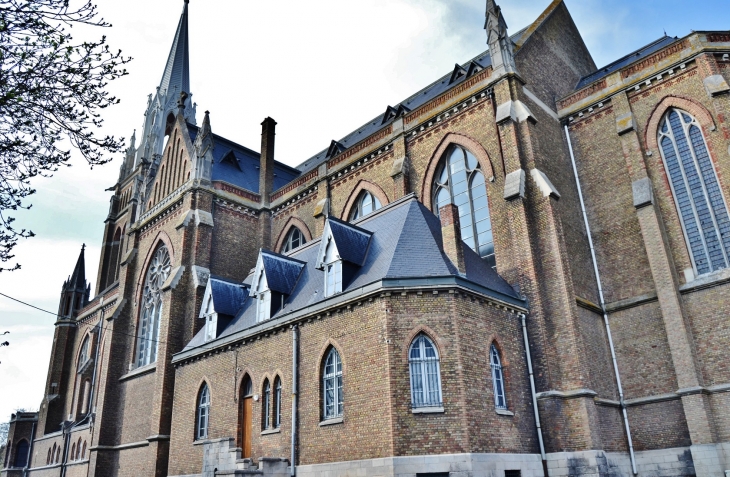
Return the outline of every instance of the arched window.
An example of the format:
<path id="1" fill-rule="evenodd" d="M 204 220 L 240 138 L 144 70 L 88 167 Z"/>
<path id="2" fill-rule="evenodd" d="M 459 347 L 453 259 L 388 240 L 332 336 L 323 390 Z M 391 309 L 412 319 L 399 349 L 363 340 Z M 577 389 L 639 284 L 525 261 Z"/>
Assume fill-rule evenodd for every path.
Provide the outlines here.
<path id="1" fill-rule="evenodd" d="M 90 357 L 90 338 L 88 334 L 84 339 L 81 348 L 79 356 L 78 364 L 78 368 L 82 367 Z"/>
<path id="2" fill-rule="evenodd" d="M 207 384 L 203 384 L 198 395 L 198 410 L 195 422 L 195 439 L 208 439 L 208 423 L 210 420 L 210 390 Z"/>
<path id="3" fill-rule="evenodd" d="M 368 191 L 363 191 L 358 198 L 351 211 L 349 220 L 353 221 L 369 214 L 382 207 L 381 203 L 373 194 Z"/>
<path id="4" fill-rule="evenodd" d="M 75 460 L 79 460 L 81 456 L 82 439 L 83 438 L 79 437 L 76 447 Z"/>
<path id="5" fill-rule="evenodd" d="M 323 418 L 326 420 L 343 416 L 344 403 L 343 402 L 343 388 L 342 365 L 339 354 L 333 346 L 326 356 L 322 374 L 323 386 Z"/>
<path id="6" fill-rule="evenodd" d="M 75 460 L 76 449 L 76 445 L 74 442 L 72 445 L 71 452 L 69 458 L 71 461 Z"/>
<path id="7" fill-rule="evenodd" d="M 286 253 L 301 246 L 306 243 L 305 237 L 301 230 L 296 227 L 292 227 L 289 232 L 288 232 L 282 248 L 281 253 Z"/>
<path id="8" fill-rule="evenodd" d="M 411 383 L 411 402 L 413 408 L 428 407 L 442 407 L 442 401 L 439 358 L 438 353 L 432 341 L 425 334 L 420 334 L 413 342 L 410 347 L 409 354 L 410 379 Z"/>
<path id="9" fill-rule="evenodd" d="M 24 439 L 17 443 L 15 450 L 15 457 L 13 467 L 18 468 L 24 468 L 28 465 L 29 442 Z"/>
<path id="10" fill-rule="evenodd" d="M 81 456 L 82 459 L 85 459 L 86 457 L 87 441 L 84 441 L 83 444 Z"/>
<path id="11" fill-rule="evenodd" d="M 209 419 L 210 407 L 211 402 L 209 388 L 207 384 L 204 384 L 200 392 L 199 396 L 197 409 L 196 434 L 196 439 L 206 439 L 208 436 Z"/>
<path id="12" fill-rule="evenodd" d="M 274 405 L 274 428 L 280 428 L 281 424 L 281 403 L 282 391 L 281 380 L 278 376 L 275 380 L 275 384 Z"/>
<path id="13" fill-rule="evenodd" d="M 462 239 L 466 243 L 492 266 L 495 266 L 494 247 L 492 228 L 487 196 L 486 183 L 478 161 L 474 155 L 462 147 L 454 144 L 447 151 L 436 173 L 432 191 L 434 208 L 437 215 L 439 208 L 447 204 L 452 203 L 458 207 Z"/>
<path id="14" fill-rule="evenodd" d="M 504 379 L 500 355 L 498 350 L 494 343 L 490 348 L 490 361 L 492 373 L 492 378 L 495 404 L 495 408 L 500 409 L 507 409 L 505 390 L 504 385 Z"/>
<path id="15" fill-rule="evenodd" d="M 264 383 L 263 396 L 262 410 L 263 414 L 262 419 L 262 426 L 263 430 L 268 430 L 271 426 L 271 389 L 270 384 L 267 378 Z"/>
<path id="16" fill-rule="evenodd" d="M 47 455 L 47 460 L 46 464 L 49 465 L 51 464 L 51 460 L 52 456 L 51 455 L 52 451 L 49 447 Z"/>
<path id="17" fill-rule="evenodd" d="M 143 366 L 156 361 L 158 345 L 160 320 L 162 312 L 162 297 L 161 288 L 171 271 L 171 265 L 169 252 L 165 246 L 161 246 L 155 253 L 147 270 L 141 306 L 141 313 L 137 347 L 137 366 Z"/>
<path id="18" fill-rule="evenodd" d="M 55 456 L 55 462 L 56 464 L 60 463 L 60 458 L 61 448 L 60 446 L 56 449 Z"/>
<path id="19" fill-rule="evenodd" d="M 661 122 L 658 140 L 674 198 L 684 230 L 687 243 L 696 272 L 700 275 L 728 267 L 730 252 L 730 221 L 725 201 L 698 121 L 684 111 L 671 108 Z"/>

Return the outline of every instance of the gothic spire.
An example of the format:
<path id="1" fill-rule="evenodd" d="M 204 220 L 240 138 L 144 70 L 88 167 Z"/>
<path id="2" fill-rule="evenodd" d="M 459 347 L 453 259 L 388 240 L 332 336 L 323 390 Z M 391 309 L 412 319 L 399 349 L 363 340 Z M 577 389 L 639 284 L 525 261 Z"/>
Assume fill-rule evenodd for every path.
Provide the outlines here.
<path id="1" fill-rule="evenodd" d="M 176 88 L 178 94 L 183 91 L 190 93 L 189 64 L 188 14 L 188 4 L 189 0 L 185 0 L 183 9 L 176 32 L 160 85 L 159 91 L 164 94 L 164 92 L 172 92 L 171 88 Z"/>
<path id="2" fill-rule="evenodd" d="M 486 4 L 485 21 L 485 29 L 487 33 L 487 40 L 494 73 L 498 75 L 515 72 L 513 45 L 507 30 L 507 25 L 500 8 L 494 0 L 487 0 Z"/>
<path id="3" fill-rule="evenodd" d="M 85 271 L 85 260 L 84 256 L 85 244 L 83 244 L 73 272 L 68 282 L 69 288 L 72 289 L 76 289 L 85 290 L 87 285 L 86 286 Z"/>

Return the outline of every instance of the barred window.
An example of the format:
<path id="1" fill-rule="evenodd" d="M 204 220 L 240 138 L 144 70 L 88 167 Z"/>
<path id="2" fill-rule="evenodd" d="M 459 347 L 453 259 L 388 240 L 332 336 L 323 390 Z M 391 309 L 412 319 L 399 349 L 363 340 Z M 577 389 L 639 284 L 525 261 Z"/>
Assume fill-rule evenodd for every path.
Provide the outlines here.
<path id="1" fill-rule="evenodd" d="M 670 109 L 662 121 L 658 135 L 661 152 L 692 260 L 696 273 L 700 275 L 728 267 L 728 258 L 730 254 L 730 222 L 726 205 L 706 143 L 697 120 L 685 112 L 677 109 Z"/>
<path id="2" fill-rule="evenodd" d="M 144 291 L 141 306 L 141 313 L 137 344 L 137 366 L 143 366 L 156 361 L 158 348 L 160 320 L 162 313 L 162 286 L 171 272 L 171 264 L 169 252 L 165 246 L 161 246 L 155 253 L 148 268 L 144 286 Z"/>
<path id="3" fill-rule="evenodd" d="M 271 426 L 271 386 L 267 378 L 264 383 L 263 397 L 262 410 L 263 414 L 262 419 L 262 426 L 263 430 L 268 430 Z"/>
<path id="4" fill-rule="evenodd" d="M 303 245 L 306 243 L 306 240 L 303 233 L 296 227 L 292 227 L 288 233 L 285 240 L 282 248 L 281 253 L 286 253 Z"/>
<path id="5" fill-rule="evenodd" d="M 495 408 L 500 409 L 507 409 L 506 396 L 505 397 L 504 379 L 500 355 L 498 350 L 494 343 L 492 344 L 490 350 L 490 361 L 492 373 L 492 378 L 495 404 Z"/>
<path id="6" fill-rule="evenodd" d="M 332 347 L 326 357 L 323 369 L 323 417 L 326 420 L 343 416 L 344 403 L 343 402 L 343 385 L 342 364 L 339 354 L 336 349 Z"/>
<path id="7" fill-rule="evenodd" d="M 488 203 L 485 178 L 480 168 L 479 162 L 473 154 L 462 147 L 454 144 L 447 150 L 436 174 L 432 190 L 435 212 L 438 216 L 440 206 L 452 203 L 458 207 L 462 239 L 468 245 L 491 265 L 495 267 L 494 244 L 491 220 Z"/>
<path id="8" fill-rule="evenodd" d="M 350 214 L 349 221 L 353 221 L 371 213 L 382 207 L 381 203 L 373 194 L 368 191 L 363 191 L 359 196 Z"/>
<path id="9" fill-rule="evenodd" d="M 409 354 L 409 359 L 411 390 L 411 403 L 413 408 L 428 407 L 440 407 L 443 405 L 442 401 L 439 358 L 438 353 L 432 341 L 425 335 L 421 333 L 413 342 L 410 347 Z"/>
<path id="10" fill-rule="evenodd" d="M 278 376 L 275 380 L 274 411 L 274 428 L 280 428 L 281 424 L 281 405 L 282 389 L 281 380 Z"/>
<path id="11" fill-rule="evenodd" d="M 198 403 L 196 438 L 199 439 L 206 439 L 208 436 L 210 405 L 211 404 L 209 388 L 207 384 L 204 384 L 200 392 Z"/>

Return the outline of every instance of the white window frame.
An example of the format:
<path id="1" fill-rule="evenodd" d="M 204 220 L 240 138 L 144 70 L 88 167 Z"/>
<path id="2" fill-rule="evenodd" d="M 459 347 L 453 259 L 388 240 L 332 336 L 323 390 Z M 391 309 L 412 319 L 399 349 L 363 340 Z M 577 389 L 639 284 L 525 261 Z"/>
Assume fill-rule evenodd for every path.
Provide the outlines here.
<path id="1" fill-rule="evenodd" d="M 332 347 L 326 356 L 322 370 L 322 389 L 323 419 L 328 420 L 342 417 L 344 411 L 342 360 L 336 348 Z M 331 396 L 328 392 L 331 391 Z"/>
<path id="2" fill-rule="evenodd" d="M 271 429 L 271 383 L 267 378 L 264 383 L 263 398 L 263 419 L 262 426 L 264 431 Z"/>
<path id="3" fill-rule="evenodd" d="M 328 242 L 325 253 L 324 268 L 325 273 L 324 290 L 324 296 L 328 297 L 343 291 L 343 267 L 342 262 L 339 258 L 334 241 L 331 236 L 328 238 Z"/>
<path id="4" fill-rule="evenodd" d="M 274 428 L 281 428 L 281 408 L 282 386 L 281 379 L 277 376 L 274 381 L 275 385 L 274 398 L 275 415 L 274 422 Z"/>
<path id="5" fill-rule="evenodd" d="M 196 416 L 196 439 L 207 439 L 208 435 L 211 400 L 209 387 L 206 382 L 200 392 L 198 400 L 198 406 Z"/>
<path id="6" fill-rule="evenodd" d="M 411 406 L 413 409 L 424 408 L 443 408 L 442 395 L 442 386 L 440 374 L 440 358 L 438 350 L 432 340 L 426 335 L 421 333 L 414 339 L 409 348 L 409 369 L 411 388 Z M 426 357 L 427 343 L 433 350 L 435 357 Z M 414 347 L 418 347 L 419 355 L 417 358 L 412 358 Z"/>
<path id="7" fill-rule="evenodd" d="M 262 269 L 259 277 L 254 296 L 256 300 L 256 318 L 258 324 L 271 318 L 271 292 L 268 287 L 266 276 Z"/>
<path id="8" fill-rule="evenodd" d="M 376 211 L 383 206 L 377 197 L 369 191 L 363 190 L 358 197 L 350 214 L 349 220 L 354 221 L 364 217 Z"/>
<path id="9" fill-rule="evenodd" d="M 508 408 L 506 397 L 505 383 L 503 369 L 501 362 L 501 357 L 498 349 L 493 342 L 490 347 L 490 365 L 492 372 L 492 381 L 494 397 L 494 404 L 496 409 L 501 410 L 507 410 Z"/>
<path id="10" fill-rule="evenodd" d="M 284 244 L 282 248 L 281 253 L 286 253 L 290 251 L 300 247 L 306 243 L 305 237 L 302 231 L 297 227 L 293 226 L 287 234 Z M 295 245 L 295 242 L 298 242 L 298 245 Z"/>

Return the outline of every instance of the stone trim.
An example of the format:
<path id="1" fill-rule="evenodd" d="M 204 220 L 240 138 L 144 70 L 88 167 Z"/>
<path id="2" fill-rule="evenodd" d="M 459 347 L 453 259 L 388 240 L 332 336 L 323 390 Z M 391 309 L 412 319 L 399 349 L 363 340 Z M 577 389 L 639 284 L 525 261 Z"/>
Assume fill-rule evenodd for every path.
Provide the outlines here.
<path id="1" fill-rule="evenodd" d="M 432 407 L 426 407 L 412 408 L 412 413 L 415 414 L 432 414 L 445 413 L 445 410 L 443 406 L 434 406 Z"/>
<path id="2" fill-rule="evenodd" d="M 654 302 L 658 300 L 656 292 L 651 293 L 613 302 L 605 305 L 606 311 L 608 313 L 612 313 L 639 306 L 648 303 Z"/>
<path id="3" fill-rule="evenodd" d="M 149 446 L 149 442 L 146 440 L 142 441 L 124 444 L 114 446 L 110 446 L 98 445 L 90 448 L 89 451 L 114 451 L 125 450 L 129 449 Z"/>
<path id="4" fill-rule="evenodd" d="M 578 389 L 566 391 L 553 390 L 537 393 L 536 396 L 537 400 L 543 399 L 554 398 L 569 399 L 585 397 L 591 397 L 595 398 L 599 393 L 589 389 L 584 388 L 582 389 Z"/>
<path id="5" fill-rule="evenodd" d="M 679 290 L 681 294 L 684 294 L 709 288 L 724 284 L 730 281 L 730 268 L 722 269 L 706 274 L 699 276 L 692 281 L 680 286 Z"/>
<path id="6" fill-rule="evenodd" d="M 154 435 L 147 438 L 148 443 L 149 442 L 168 441 L 170 440 L 170 435 L 163 435 L 157 434 L 159 435 Z"/>
<path id="7" fill-rule="evenodd" d="M 194 446 L 196 446 L 215 443 L 222 442 L 230 442 L 236 440 L 233 438 L 229 437 L 227 438 L 207 439 L 199 440 L 195 440 L 193 443 Z"/>
<path id="8" fill-rule="evenodd" d="M 338 417 L 340 418 L 336 418 L 324 420 L 319 423 L 319 427 L 323 427 L 332 425 L 343 424 L 344 422 L 344 418 L 342 417 Z"/>
<path id="9" fill-rule="evenodd" d="M 504 409 L 495 409 L 496 414 L 504 416 L 513 416 L 515 415 L 514 412 Z"/>
<path id="10" fill-rule="evenodd" d="M 273 434 L 277 434 L 281 432 L 281 428 L 273 428 L 275 429 L 270 429 L 262 431 L 259 435 L 264 436 Z M 320 425 L 321 427 L 322 423 L 320 423 Z"/>
<path id="11" fill-rule="evenodd" d="M 156 367 L 157 361 L 144 366 L 136 368 L 133 370 L 122 376 L 118 379 L 120 383 L 121 382 L 144 375 L 152 373 L 156 371 Z"/>

